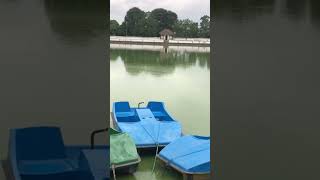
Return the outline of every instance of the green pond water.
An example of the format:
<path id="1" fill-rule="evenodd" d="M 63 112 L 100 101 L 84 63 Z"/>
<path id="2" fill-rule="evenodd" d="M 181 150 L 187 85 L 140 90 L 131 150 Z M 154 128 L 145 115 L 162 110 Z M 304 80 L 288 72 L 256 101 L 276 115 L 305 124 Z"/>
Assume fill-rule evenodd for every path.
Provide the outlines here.
<path id="1" fill-rule="evenodd" d="M 112 102 L 119 101 L 129 101 L 131 106 L 136 106 L 140 102 L 145 102 L 145 106 L 149 100 L 163 101 L 165 104 L 169 113 L 181 123 L 185 134 L 189 134 L 210 135 L 210 53 L 208 52 L 194 50 L 174 49 L 167 49 L 167 50 L 156 48 L 147 50 L 119 48 L 111 48 L 110 57 L 110 108 L 112 108 Z M 152 169 L 154 154 L 142 155 L 142 161 L 139 166 L 138 171 L 132 175 L 118 175 L 117 179 L 123 180 L 142 179 L 182 179 L 181 175 L 172 170 L 162 166 L 157 163 L 156 170 L 152 174 Z"/>

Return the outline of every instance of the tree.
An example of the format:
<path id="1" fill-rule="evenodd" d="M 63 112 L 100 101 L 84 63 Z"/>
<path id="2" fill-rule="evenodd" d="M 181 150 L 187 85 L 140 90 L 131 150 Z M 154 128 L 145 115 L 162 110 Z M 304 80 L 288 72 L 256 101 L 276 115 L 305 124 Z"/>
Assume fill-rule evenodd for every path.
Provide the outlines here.
<path id="1" fill-rule="evenodd" d="M 202 16 L 200 20 L 201 20 L 200 25 L 200 31 L 199 29 L 200 33 L 199 31 L 201 37 L 209 38 L 210 36 L 210 17 L 206 15 L 204 16 Z"/>
<path id="2" fill-rule="evenodd" d="M 198 27 L 198 23 L 194 22 L 189 19 L 185 19 L 183 20 L 178 20 L 176 24 L 175 22 L 174 29 L 175 33 L 176 31 L 176 36 L 179 37 L 191 38 L 195 38 L 198 37 L 199 31 Z"/>
<path id="3" fill-rule="evenodd" d="M 133 8 L 132 8 L 126 13 L 125 20 L 123 23 L 125 23 L 127 35 L 134 36 L 143 36 L 145 25 L 146 16 L 145 12 L 136 7 L 135 7 Z"/>
<path id="4" fill-rule="evenodd" d="M 136 7 L 135 7 L 128 10 L 124 19 L 124 21 L 120 26 L 117 21 L 113 20 L 110 21 L 110 35 L 128 36 L 132 36 L 151 37 L 159 36 L 159 32 L 166 28 L 174 31 L 177 37 L 188 37 L 192 38 L 201 37 L 210 38 L 210 16 L 205 15 L 200 18 L 200 27 L 197 22 L 193 22 L 193 21 L 189 19 L 179 20 L 177 14 L 171 11 L 161 8 L 154 9 L 150 12 L 145 12 Z"/>
<path id="5" fill-rule="evenodd" d="M 119 28 L 119 23 L 115 20 L 110 20 L 110 35 L 117 35 L 117 32 Z"/>
<path id="6" fill-rule="evenodd" d="M 152 17 L 150 12 L 147 12 L 146 15 L 145 28 L 144 32 L 144 36 L 149 37 L 154 37 L 159 35 L 159 25 L 158 21 L 154 18 Z"/>
<path id="7" fill-rule="evenodd" d="M 176 23 L 177 19 L 178 18 L 176 13 L 167 10 L 162 8 L 158 8 L 151 11 L 150 18 L 153 18 L 158 24 L 157 29 L 157 33 L 158 33 L 162 30 L 166 28 L 172 30 L 175 23 Z"/>
<path id="8" fill-rule="evenodd" d="M 165 22 L 166 27 L 164 28 L 173 29 L 173 25 L 177 22 L 178 17 L 177 14 L 171 11 L 167 11 L 166 18 L 165 16 L 165 20 L 166 24 Z"/>
<path id="9" fill-rule="evenodd" d="M 119 36 L 126 36 L 126 27 L 125 23 L 122 23 L 118 28 L 116 32 L 116 35 Z"/>

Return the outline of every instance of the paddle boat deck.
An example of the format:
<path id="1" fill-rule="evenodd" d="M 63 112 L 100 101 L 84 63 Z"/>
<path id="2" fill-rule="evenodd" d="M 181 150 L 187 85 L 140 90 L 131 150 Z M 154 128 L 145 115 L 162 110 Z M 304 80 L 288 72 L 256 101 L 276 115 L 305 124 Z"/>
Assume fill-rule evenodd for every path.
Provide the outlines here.
<path id="1" fill-rule="evenodd" d="M 138 149 L 139 148 L 153 148 L 158 146 L 163 147 L 167 145 L 174 140 L 182 136 L 182 129 L 180 123 L 171 117 L 166 110 L 164 104 L 161 102 L 149 102 L 147 106 L 142 108 L 139 107 L 135 108 L 131 108 L 128 102 L 114 102 L 113 105 L 112 117 L 113 119 L 114 127 L 121 132 L 125 132 L 129 134 L 133 139 Z"/>
<path id="2" fill-rule="evenodd" d="M 169 166 L 183 174 L 184 179 L 191 180 L 209 179 L 210 175 L 210 137 L 198 136 L 188 135 L 180 138 L 174 141 L 161 150 L 157 157 L 167 166 Z"/>

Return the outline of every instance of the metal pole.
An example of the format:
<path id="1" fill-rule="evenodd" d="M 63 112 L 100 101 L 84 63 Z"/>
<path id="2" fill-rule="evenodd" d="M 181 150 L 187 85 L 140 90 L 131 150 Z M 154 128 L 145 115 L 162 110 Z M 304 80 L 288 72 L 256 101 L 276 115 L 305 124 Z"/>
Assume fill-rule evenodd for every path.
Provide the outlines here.
<path id="1" fill-rule="evenodd" d="M 157 141 L 156 152 L 153 165 L 152 172 L 153 173 L 155 168 L 157 155 L 158 155 L 159 141 L 160 127 L 160 121 L 157 123 L 159 123 L 158 130 Z"/>
<path id="2" fill-rule="evenodd" d="M 91 140 L 91 149 L 94 149 L 95 141 L 95 135 L 102 132 L 107 132 L 108 130 L 108 128 L 106 128 L 104 129 L 96 130 L 91 133 L 90 142 Z"/>
<path id="3" fill-rule="evenodd" d="M 145 102 L 139 102 L 138 104 L 138 108 L 140 108 L 140 104 L 143 104 Z"/>
<path id="4" fill-rule="evenodd" d="M 114 180 L 116 180 L 116 174 L 115 169 L 115 165 L 112 165 L 113 176 Z"/>

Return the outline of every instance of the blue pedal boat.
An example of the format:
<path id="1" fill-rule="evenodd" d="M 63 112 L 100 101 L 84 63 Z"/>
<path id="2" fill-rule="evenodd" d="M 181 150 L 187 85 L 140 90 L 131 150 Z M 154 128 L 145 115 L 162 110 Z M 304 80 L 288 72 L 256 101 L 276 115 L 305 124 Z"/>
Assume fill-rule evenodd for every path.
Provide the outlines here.
<path id="1" fill-rule="evenodd" d="M 59 127 L 31 127 L 29 128 L 14 129 L 10 130 L 9 148 L 8 155 L 8 162 L 11 176 L 16 180 L 69 180 L 73 179 L 82 180 L 109 180 L 109 146 L 98 146 L 94 147 L 89 145 L 85 145 L 65 146 L 63 140 Z"/>
<path id="2" fill-rule="evenodd" d="M 210 174 L 210 137 L 200 136 L 188 135 L 180 138 L 174 141 L 165 147 L 164 147 L 156 157 L 163 161 L 166 165 L 170 166 L 178 171 L 183 174 L 186 179 L 200 179 L 204 178 L 205 179 L 209 178 Z"/>
<path id="3" fill-rule="evenodd" d="M 134 108 L 130 107 L 129 102 L 123 101 L 125 102 L 114 102 L 113 105 L 112 117 L 115 128 L 121 132 L 125 132 L 129 134 L 132 138 L 136 144 L 137 148 L 153 148 L 158 146 L 161 147 L 168 145 L 169 143 L 182 136 L 182 129 L 180 123 L 170 116 L 166 110 L 163 102 L 157 102 L 153 101 L 148 103 L 146 107 L 139 108 L 140 102 L 138 107 Z"/>

